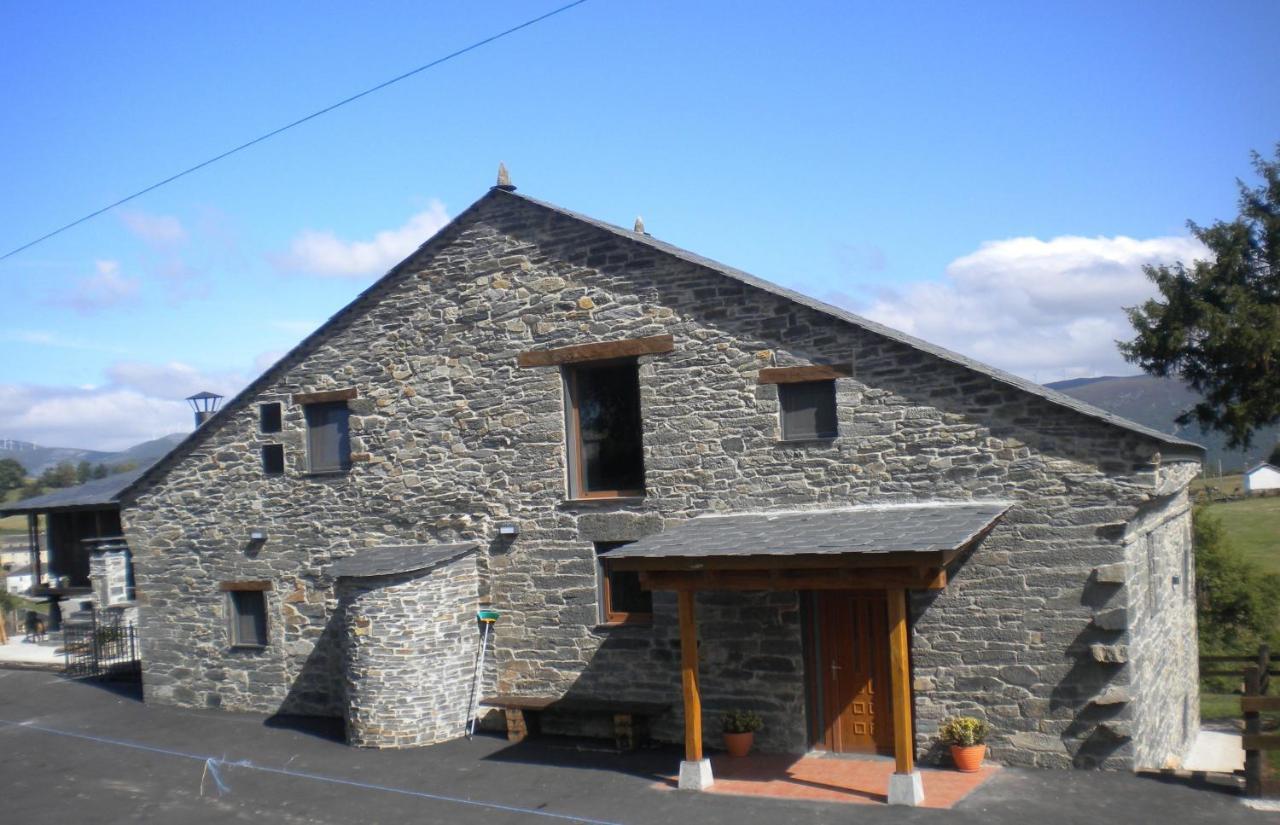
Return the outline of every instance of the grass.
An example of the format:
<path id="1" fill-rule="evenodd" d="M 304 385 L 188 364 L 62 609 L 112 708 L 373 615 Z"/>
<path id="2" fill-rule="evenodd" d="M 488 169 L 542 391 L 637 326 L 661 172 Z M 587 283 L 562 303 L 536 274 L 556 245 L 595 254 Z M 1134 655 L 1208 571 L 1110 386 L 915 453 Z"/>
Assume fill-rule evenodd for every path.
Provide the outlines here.
<path id="1" fill-rule="evenodd" d="M 16 515 L 3 518 L 0 518 L 0 535 L 25 535 L 27 531 L 27 521 L 26 516 L 20 515 Z M 2 500 L 7 502 L 16 500 L 20 491 L 18 490 L 10 490 L 3 496 Z"/>
<path id="2" fill-rule="evenodd" d="M 1243 476 L 1239 474 L 1211 477 L 1203 475 L 1193 480 L 1188 488 L 1193 495 L 1210 488 L 1214 489 L 1219 495 L 1243 495 Z"/>
<path id="3" fill-rule="evenodd" d="M 1221 520 L 1227 540 L 1268 572 L 1280 572 L 1280 496 L 1268 496 L 1229 501 L 1216 502 L 1206 505 L 1206 511 Z"/>

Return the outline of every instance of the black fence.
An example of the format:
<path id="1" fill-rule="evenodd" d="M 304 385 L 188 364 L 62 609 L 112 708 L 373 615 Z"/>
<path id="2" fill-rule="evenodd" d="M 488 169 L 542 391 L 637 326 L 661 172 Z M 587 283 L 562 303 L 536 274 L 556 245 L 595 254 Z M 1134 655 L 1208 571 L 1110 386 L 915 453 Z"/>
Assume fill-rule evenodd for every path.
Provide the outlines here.
<path id="1" fill-rule="evenodd" d="M 84 619 L 78 616 L 63 623 L 63 633 L 67 675 L 74 678 L 116 679 L 136 681 L 141 679 L 141 668 L 136 629 L 132 623 L 126 621 L 119 610 L 100 611 L 92 609 Z"/>

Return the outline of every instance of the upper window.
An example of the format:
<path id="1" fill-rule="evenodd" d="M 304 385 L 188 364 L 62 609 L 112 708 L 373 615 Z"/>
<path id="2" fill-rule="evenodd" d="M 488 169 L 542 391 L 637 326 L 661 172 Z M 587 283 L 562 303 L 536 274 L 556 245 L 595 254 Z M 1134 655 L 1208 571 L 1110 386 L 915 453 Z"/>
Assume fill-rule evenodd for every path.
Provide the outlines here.
<path id="1" fill-rule="evenodd" d="M 308 467 L 310 472 L 317 473 L 346 471 L 350 468 L 349 411 L 346 401 L 307 404 L 304 409 L 308 431 L 307 442 Z"/>
<path id="2" fill-rule="evenodd" d="M 778 388 L 781 412 L 782 438 L 786 440 L 805 440 L 834 438 L 838 435 L 837 426 L 835 384 L 833 380 L 778 384 Z"/>
<path id="3" fill-rule="evenodd" d="M 611 497 L 644 494 L 644 466 L 638 368 L 635 362 L 610 363 L 568 366 L 564 370 L 568 400 L 567 419 L 571 495 L 576 498 Z"/>
<path id="4" fill-rule="evenodd" d="M 267 624 L 266 595 L 264 590 L 228 590 L 231 645 L 238 647 L 266 647 L 268 643 Z"/>
<path id="5" fill-rule="evenodd" d="M 653 607 L 652 592 L 641 588 L 638 571 L 610 571 L 606 553 L 629 542 L 596 542 L 595 547 L 597 558 L 599 599 L 601 621 L 611 624 L 634 623 L 648 623 L 652 621 Z"/>
<path id="6" fill-rule="evenodd" d="M 261 449 L 262 462 L 264 472 L 269 475 L 274 475 L 281 474 L 285 471 L 284 458 L 284 447 L 280 444 L 266 444 Z"/>
<path id="7" fill-rule="evenodd" d="M 279 433 L 282 429 L 282 404 L 278 403 L 266 403 L 259 405 L 260 421 L 260 431 L 263 433 Z"/>

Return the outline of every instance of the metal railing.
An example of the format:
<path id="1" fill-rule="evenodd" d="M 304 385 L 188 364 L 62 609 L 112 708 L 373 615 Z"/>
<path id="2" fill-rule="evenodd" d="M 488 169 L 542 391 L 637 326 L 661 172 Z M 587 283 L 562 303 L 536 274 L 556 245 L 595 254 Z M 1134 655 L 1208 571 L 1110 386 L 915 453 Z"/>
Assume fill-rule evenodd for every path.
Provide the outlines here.
<path id="1" fill-rule="evenodd" d="M 94 610 L 84 619 L 78 617 L 65 621 L 63 625 L 64 650 L 66 658 L 66 674 L 73 678 L 102 678 L 137 680 L 142 676 L 136 628 L 131 622 L 127 622 L 119 610 Z"/>

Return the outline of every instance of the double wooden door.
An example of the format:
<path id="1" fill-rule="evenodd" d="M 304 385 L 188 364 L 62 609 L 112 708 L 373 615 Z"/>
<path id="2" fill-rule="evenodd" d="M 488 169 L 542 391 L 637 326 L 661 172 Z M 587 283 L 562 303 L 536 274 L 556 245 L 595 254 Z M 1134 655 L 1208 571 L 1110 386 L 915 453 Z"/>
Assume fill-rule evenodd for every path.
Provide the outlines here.
<path id="1" fill-rule="evenodd" d="M 814 714 L 814 746 L 837 753 L 893 753 L 887 600 L 884 591 L 814 591 L 809 632 L 809 675 L 811 704 Z"/>

